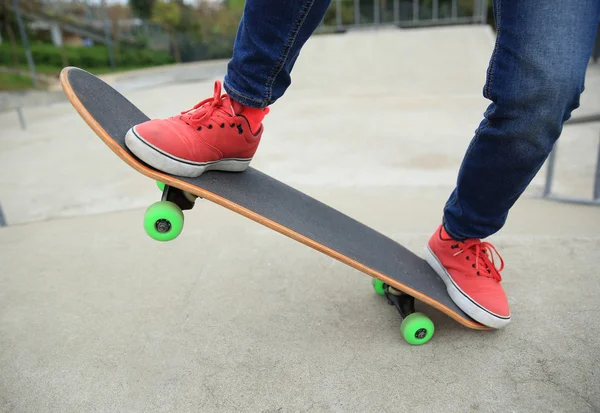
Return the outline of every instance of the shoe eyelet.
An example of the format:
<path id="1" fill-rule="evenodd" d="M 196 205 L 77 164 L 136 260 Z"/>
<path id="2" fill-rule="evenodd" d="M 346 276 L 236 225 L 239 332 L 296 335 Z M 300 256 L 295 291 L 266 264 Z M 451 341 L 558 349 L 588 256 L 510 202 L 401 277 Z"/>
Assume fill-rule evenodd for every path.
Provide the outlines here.
<path id="1" fill-rule="evenodd" d="M 476 267 L 475 264 L 472 264 L 472 268 L 475 268 Z"/>
<path id="2" fill-rule="evenodd" d="M 213 126 L 211 123 L 209 126 L 208 124 L 208 129 L 212 129 L 213 127 Z"/>
<path id="3" fill-rule="evenodd" d="M 201 125 L 200 127 L 197 128 L 197 131 L 201 131 L 202 129 Z"/>
<path id="4" fill-rule="evenodd" d="M 466 260 L 470 260 L 470 257 L 468 256 L 466 256 Z"/>
<path id="5" fill-rule="evenodd" d="M 458 248 L 458 244 L 455 244 L 451 245 L 451 248 L 454 249 Z"/>
<path id="6" fill-rule="evenodd" d="M 225 126 L 225 125 L 223 122 L 220 126 L 220 128 L 224 128 Z"/>
<path id="7" fill-rule="evenodd" d="M 235 123 L 233 123 L 229 125 L 231 126 L 229 127 L 234 128 L 235 127 Z"/>
<path id="8" fill-rule="evenodd" d="M 480 276 L 480 272 L 478 270 L 476 274 L 478 275 L 476 276 Z"/>

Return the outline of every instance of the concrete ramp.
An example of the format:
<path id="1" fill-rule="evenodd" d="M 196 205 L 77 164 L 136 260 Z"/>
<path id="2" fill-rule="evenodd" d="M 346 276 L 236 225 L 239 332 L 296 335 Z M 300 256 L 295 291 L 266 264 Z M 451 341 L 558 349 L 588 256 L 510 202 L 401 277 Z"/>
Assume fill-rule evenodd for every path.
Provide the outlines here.
<path id="1" fill-rule="evenodd" d="M 367 188 L 377 185 L 408 187 L 451 186 L 458 163 L 485 106 L 480 92 L 492 43 L 490 31 L 484 27 L 435 29 L 359 31 L 344 35 L 316 36 L 309 41 L 298 60 L 289 94 L 273 106 L 273 112 L 266 121 L 266 133 L 253 165 L 305 191 L 313 187 L 344 187 Z M 0 143 L 0 196 L 8 221 L 14 224 L 44 219 L 105 212 L 144 206 L 156 196 L 153 185 L 125 166 L 108 151 L 67 102 L 27 109 L 28 131 L 21 131 L 14 117 L 3 113 Z M 224 66 L 200 63 L 195 74 L 191 64 L 141 71 L 109 76 L 109 81 L 151 117 L 169 116 L 191 106 L 212 93 L 212 80 L 222 78 Z"/>

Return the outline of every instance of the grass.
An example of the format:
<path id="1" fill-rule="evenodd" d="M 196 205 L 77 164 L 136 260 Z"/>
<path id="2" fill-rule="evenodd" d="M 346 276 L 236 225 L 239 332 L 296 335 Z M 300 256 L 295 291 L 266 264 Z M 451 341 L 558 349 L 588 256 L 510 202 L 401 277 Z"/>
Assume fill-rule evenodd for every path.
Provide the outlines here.
<path id="1" fill-rule="evenodd" d="M 104 67 L 96 67 L 87 69 L 83 68 L 93 74 L 98 75 L 114 72 L 120 72 L 128 70 L 137 69 L 147 67 L 145 66 L 119 67 L 115 70 L 109 66 Z M 54 76 L 58 76 L 62 68 L 57 66 L 39 65 L 34 66 L 37 73 Z M 24 64 L 19 67 L 23 72 L 29 73 L 29 65 Z"/>
<path id="2" fill-rule="evenodd" d="M 58 72 L 56 67 L 50 66 L 40 65 L 36 65 L 35 67 L 36 73 L 44 74 L 53 75 L 57 73 L 61 71 L 58 68 Z M 25 73 L 29 73 L 30 71 L 29 66 L 26 64 L 21 64 L 19 69 Z"/>
<path id="3" fill-rule="evenodd" d="M 26 64 L 19 66 L 23 74 L 0 72 L 0 91 L 19 91 L 31 89 L 33 88 L 33 83 L 29 75 L 29 68 Z M 143 68 L 148 66 L 137 66 L 119 67 L 115 70 L 110 66 L 85 69 L 95 75 L 100 75 L 110 73 L 114 73 Z M 36 73 L 45 75 L 58 77 L 62 67 L 39 65 L 35 66 Z"/>
<path id="4" fill-rule="evenodd" d="M 17 91 L 30 89 L 34 86 L 30 77 L 17 74 L 0 72 L 0 91 Z"/>

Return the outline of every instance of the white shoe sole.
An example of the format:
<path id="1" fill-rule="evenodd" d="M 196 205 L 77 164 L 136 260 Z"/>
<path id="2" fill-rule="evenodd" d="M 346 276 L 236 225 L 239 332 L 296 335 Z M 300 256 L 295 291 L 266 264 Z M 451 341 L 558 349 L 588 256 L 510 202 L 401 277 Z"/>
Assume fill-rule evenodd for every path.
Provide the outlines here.
<path id="1" fill-rule="evenodd" d="M 460 308 L 468 315 L 475 320 L 482 324 L 492 328 L 501 329 L 511 322 L 510 316 L 500 316 L 483 308 L 475 302 L 455 284 L 448 273 L 430 249 L 428 245 L 425 246 L 425 258 L 427 262 L 441 278 L 444 282 L 451 298 L 456 304 Z"/>
<path id="2" fill-rule="evenodd" d="M 212 170 L 216 170 L 232 172 L 241 172 L 247 169 L 251 161 L 251 158 L 230 158 L 212 162 L 195 162 L 182 159 L 164 152 L 149 143 L 136 133 L 134 126 L 127 133 L 125 137 L 125 143 L 127 147 L 134 155 L 147 164 L 159 170 L 170 174 L 187 177 L 197 177 L 206 171 Z"/>

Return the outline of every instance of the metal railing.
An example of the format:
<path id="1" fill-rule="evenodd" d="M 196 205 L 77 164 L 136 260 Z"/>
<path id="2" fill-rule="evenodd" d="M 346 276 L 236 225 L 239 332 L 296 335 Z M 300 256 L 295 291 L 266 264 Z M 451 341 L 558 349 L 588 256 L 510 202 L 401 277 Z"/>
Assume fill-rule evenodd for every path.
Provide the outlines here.
<path id="1" fill-rule="evenodd" d="M 487 24 L 488 8 L 488 0 L 474 0 L 466 7 L 460 7 L 466 4 L 457 0 L 372 0 L 368 3 L 364 0 L 333 0 L 327 15 L 321 26 L 320 31 L 335 31 L 342 32 L 352 28 L 387 26 L 411 27 L 460 24 Z"/>
<path id="2" fill-rule="evenodd" d="M 552 193 L 552 186 L 554 178 L 557 147 L 556 144 L 551 152 L 547 160 L 547 167 L 546 178 L 542 197 L 546 199 L 572 203 L 586 204 L 591 205 L 600 205 L 600 137 L 599 139 L 596 166 L 594 174 L 593 192 L 592 199 L 581 198 L 556 195 Z M 565 123 L 565 126 L 577 124 L 583 124 L 596 122 L 600 122 L 600 114 L 585 116 L 571 119 Z"/>
<path id="3" fill-rule="evenodd" d="M 8 226 L 7 225 L 6 220 L 4 216 L 3 209 L 2 211 L 2 207 L 0 204 L 0 227 Z"/>
<path id="4" fill-rule="evenodd" d="M 26 129 L 26 124 L 21 105 L 16 105 L 10 104 L 7 100 L 1 99 L 0 100 L 0 113 L 7 112 L 14 110 L 16 111 L 22 131 Z"/>

